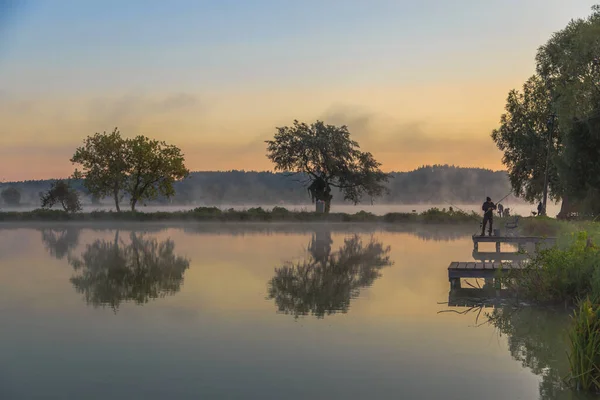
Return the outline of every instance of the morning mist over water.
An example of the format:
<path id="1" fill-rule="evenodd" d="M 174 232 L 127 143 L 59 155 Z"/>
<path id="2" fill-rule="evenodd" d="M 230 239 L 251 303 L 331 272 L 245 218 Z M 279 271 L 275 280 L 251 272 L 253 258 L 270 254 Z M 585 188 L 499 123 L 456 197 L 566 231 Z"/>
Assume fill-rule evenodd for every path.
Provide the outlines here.
<path id="1" fill-rule="evenodd" d="M 102 399 L 131 393 L 148 399 L 177 398 L 269 398 L 275 391 L 290 399 L 317 398 L 324 392 L 347 398 L 390 398 L 400 392 L 411 398 L 537 398 L 540 377 L 511 357 L 506 336 L 499 337 L 492 326 L 473 327 L 474 317 L 438 312 L 448 308 L 449 290 L 446 268 L 450 259 L 471 259 L 471 229 L 432 225 L 382 226 L 366 224 L 192 224 L 169 226 L 151 224 L 133 229 L 127 224 L 115 224 L 96 229 L 81 225 L 41 224 L 36 227 L 0 226 L 0 316 L 9 323 L 2 330 L 0 370 L 7 379 L 0 392 L 6 398 L 37 398 L 46 393 L 60 393 L 68 399 L 93 384 L 96 388 L 85 398 Z M 435 385 L 422 385 L 421 376 L 435 377 Z M 36 386 L 28 383 L 31 375 L 40 377 Z M 136 381 L 136 390 L 127 384 Z M 166 384 L 176 379 L 176 387 Z"/>

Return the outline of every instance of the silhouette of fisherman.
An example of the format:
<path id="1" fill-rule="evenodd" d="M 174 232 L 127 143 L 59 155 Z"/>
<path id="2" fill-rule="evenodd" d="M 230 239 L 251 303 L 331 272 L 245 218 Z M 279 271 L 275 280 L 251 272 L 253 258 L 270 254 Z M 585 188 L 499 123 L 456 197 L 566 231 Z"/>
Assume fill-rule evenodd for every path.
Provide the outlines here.
<path id="1" fill-rule="evenodd" d="M 538 216 L 541 216 L 545 214 L 544 210 L 543 203 L 540 201 L 537 207 Z"/>
<path id="2" fill-rule="evenodd" d="M 481 236 L 485 236 L 485 229 L 489 221 L 489 236 L 492 236 L 493 217 L 493 213 L 497 206 L 492 202 L 490 197 L 486 197 L 486 202 L 483 203 L 482 208 L 484 212 Z"/>

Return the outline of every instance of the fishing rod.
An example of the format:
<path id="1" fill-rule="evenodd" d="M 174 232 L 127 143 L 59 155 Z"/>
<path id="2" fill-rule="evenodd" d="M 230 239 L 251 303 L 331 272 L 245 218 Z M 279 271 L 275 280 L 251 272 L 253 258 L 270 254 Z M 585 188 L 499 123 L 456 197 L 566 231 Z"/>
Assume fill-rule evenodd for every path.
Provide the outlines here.
<path id="1" fill-rule="evenodd" d="M 511 190 L 508 194 L 501 199 L 494 204 L 496 204 L 500 203 L 502 201 L 512 194 L 513 190 Z"/>

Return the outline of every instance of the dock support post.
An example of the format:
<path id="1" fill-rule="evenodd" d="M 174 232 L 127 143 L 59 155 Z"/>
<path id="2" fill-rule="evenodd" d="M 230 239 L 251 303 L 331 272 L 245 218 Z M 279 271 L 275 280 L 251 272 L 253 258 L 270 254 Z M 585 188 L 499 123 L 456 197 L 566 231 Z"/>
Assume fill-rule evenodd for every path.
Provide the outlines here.
<path id="1" fill-rule="evenodd" d="M 500 252 L 501 250 L 501 244 L 498 240 L 496 243 L 496 252 Z"/>
<path id="2" fill-rule="evenodd" d="M 451 278 L 450 280 L 450 284 L 451 290 L 460 289 L 461 287 L 461 285 L 460 278 Z"/>
<path id="3" fill-rule="evenodd" d="M 494 286 L 497 291 L 501 290 L 502 284 L 501 285 L 501 280 L 496 278 L 494 278 Z"/>

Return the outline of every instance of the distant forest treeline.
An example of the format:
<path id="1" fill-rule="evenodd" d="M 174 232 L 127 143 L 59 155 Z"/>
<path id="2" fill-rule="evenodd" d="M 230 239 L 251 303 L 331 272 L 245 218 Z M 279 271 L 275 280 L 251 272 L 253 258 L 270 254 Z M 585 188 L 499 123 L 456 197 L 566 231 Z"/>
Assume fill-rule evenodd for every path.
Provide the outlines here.
<path id="1" fill-rule="evenodd" d="M 145 204 L 201 205 L 282 204 L 306 204 L 311 201 L 301 175 L 267 172 L 237 171 L 192 172 L 188 178 L 175 184 L 176 195 L 170 199 L 161 198 Z M 507 195 L 511 189 L 507 172 L 473 168 L 465 168 L 443 165 L 421 167 L 409 172 L 392 172 L 388 185 L 389 193 L 381 198 L 372 200 L 377 204 L 410 204 L 427 203 L 440 204 L 445 202 L 460 203 L 480 203 L 488 196 L 497 201 Z M 8 182 L 0 184 L 0 191 L 10 187 L 16 188 L 21 194 L 20 204 L 25 205 L 38 205 L 41 192 L 48 190 L 53 180 L 38 180 L 36 181 Z M 72 187 L 81 192 L 83 204 L 103 203 L 110 204 L 111 199 L 93 199 L 83 185 L 82 181 L 72 180 Z M 335 190 L 332 203 L 337 204 L 343 203 L 343 196 Z M 371 203 L 371 198 L 363 198 L 362 203 Z"/>

